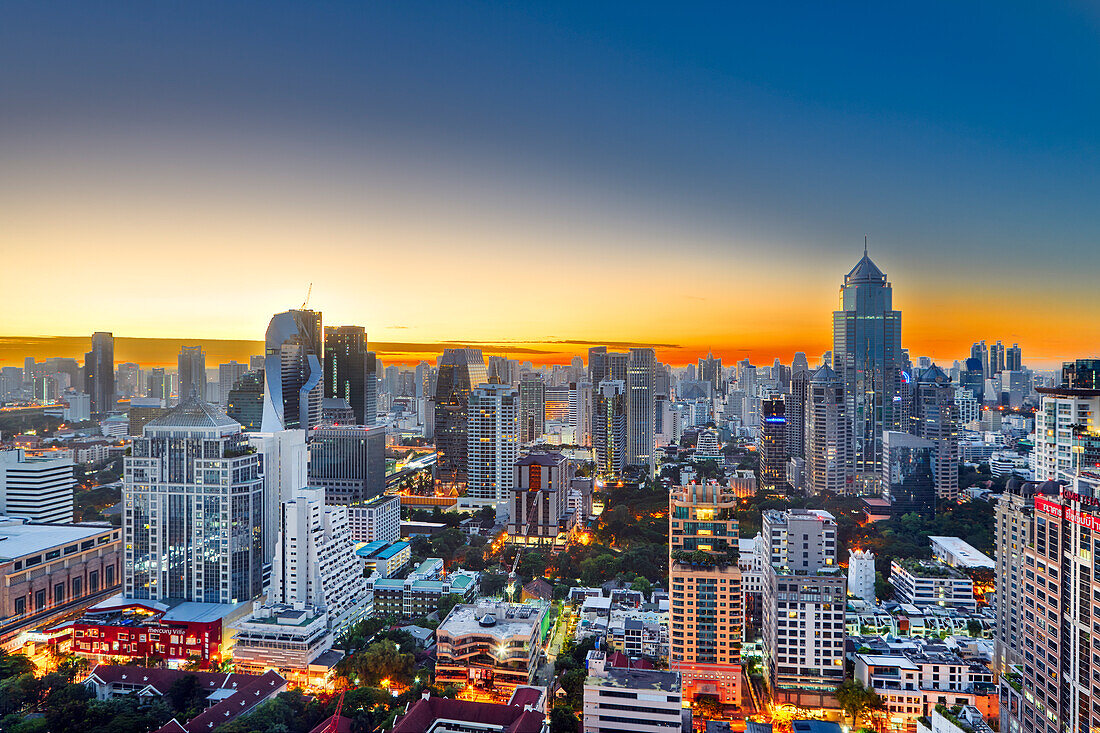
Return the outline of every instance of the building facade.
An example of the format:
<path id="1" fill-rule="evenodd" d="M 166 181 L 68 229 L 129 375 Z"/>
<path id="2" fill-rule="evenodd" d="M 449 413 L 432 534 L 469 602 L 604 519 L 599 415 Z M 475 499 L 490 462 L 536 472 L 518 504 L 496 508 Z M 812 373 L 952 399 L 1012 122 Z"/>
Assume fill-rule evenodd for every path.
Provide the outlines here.
<path id="1" fill-rule="evenodd" d="M 264 383 L 264 409 L 261 428 L 263 432 L 274 432 L 285 429 L 310 429 L 320 424 L 324 391 L 322 360 L 323 356 L 322 313 L 310 310 L 293 310 L 273 315 L 267 330 L 265 340 Z"/>
<path id="2" fill-rule="evenodd" d="M 851 422 L 848 416 L 848 401 L 845 396 L 844 385 L 837 373 L 826 365 L 814 373 L 809 383 L 805 411 L 805 448 L 806 452 L 805 481 L 809 493 L 813 495 L 828 491 L 839 494 L 852 493 L 856 488 L 854 478 L 854 453 Z"/>
<path id="3" fill-rule="evenodd" d="M 342 398 L 348 402 L 354 415 L 354 423 L 358 425 L 372 425 L 377 419 L 376 409 L 368 410 L 368 381 L 376 380 L 373 355 L 369 351 L 366 330 L 360 326 L 325 327 L 324 366 L 324 380 L 325 396 L 329 398 Z"/>
<path id="4" fill-rule="evenodd" d="M 322 425 L 309 431 L 310 456 L 308 472 L 310 485 L 326 489 L 326 503 L 346 505 L 368 500 L 383 493 L 385 489 L 385 425 L 362 426 L 328 426 Z"/>
<path id="5" fill-rule="evenodd" d="M 454 496 L 466 487 L 467 480 L 468 418 L 468 405 L 471 393 L 478 385 L 487 383 L 488 379 L 483 357 L 480 349 L 464 348 L 447 348 L 440 359 L 433 402 L 434 414 L 434 436 L 438 455 L 437 476 L 440 487 Z"/>
<path id="6" fill-rule="evenodd" d="M 36 522 L 69 523 L 74 520 L 74 493 L 75 481 L 73 456 L 71 451 L 60 451 L 56 454 L 28 455 L 22 447 L 0 451 L 0 514 L 21 518 Z"/>
<path id="7" fill-rule="evenodd" d="M 518 420 L 519 400 L 517 391 L 509 385 L 482 384 L 471 390 L 468 401 L 466 468 L 467 484 L 466 498 L 476 503 L 491 503 L 511 499 L 515 478 L 514 471 L 518 453 Z"/>

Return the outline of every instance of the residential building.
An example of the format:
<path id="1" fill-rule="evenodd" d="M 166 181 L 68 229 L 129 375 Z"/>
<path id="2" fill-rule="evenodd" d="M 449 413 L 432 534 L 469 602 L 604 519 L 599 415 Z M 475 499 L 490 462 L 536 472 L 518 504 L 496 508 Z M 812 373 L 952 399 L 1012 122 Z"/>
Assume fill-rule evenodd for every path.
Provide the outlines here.
<path id="1" fill-rule="evenodd" d="M 121 529 L 101 525 L 29 524 L 20 519 L 0 518 L 0 644 L 6 644 L 22 632 L 43 626 L 118 591 L 122 578 L 121 547 Z"/>
<path id="2" fill-rule="evenodd" d="M 844 660 L 846 580 L 836 563 L 837 529 L 834 517 L 828 511 L 794 509 L 787 512 L 767 510 L 762 515 L 762 533 L 767 561 L 763 605 L 765 679 L 775 702 L 808 707 L 836 707 L 832 693 L 844 678 Z"/>
<path id="3" fill-rule="evenodd" d="M 545 431 L 545 384 L 542 378 L 537 375 L 528 374 L 521 379 L 518 386 L 519 402 L 519 439 L 521 443 L 526 443 L 539 440 Z"/>
<path id="4" fill-rule="evenodd" d="M 892 287 L 886 276 L 870 259 L 865 251 L 864 256 L 847 275 L 841 288 L 841 309 L 833 313 L 833 366 L 843 384 L 848 418 L 853 427 L 855 480 L 861 491 L 877 493 L 881 470 L 883 431 L 903 429 L 894 398 L 900 394 L 903 360 L 901 345 L 901 312 L 892 308 Z"/>
<path id="5" fill-rule="evenodd" d="M 817 370 L 810 379 L 805 407 L 805 449 L 806 453 L 805 480 L 809 494 L 814 495 L 827 491 L 839 494 L 848 494 L 855 491 L 853 441 L 844 384 L 837 373 L 826 365 Z"/>
<path id="6" fill-rule="evenodd" d="M 400 537 L 401 521 L 400 496 L 380 495 L 368 500 L 348 506 L 349 520 L 353 542 L 368 542 L 383 541 L 388 543 L 397 541 Z"/>
<path id="7" fill-rule="evenodd" d="M 456 495 L 467 486 L 468 417 L 468 405 L 471 392 L 479 385 L 487 383 L 487 375 L 482 354 L 479 349 L 465 348 L 447 348 L 440 359 L 433 402 L 435 443 L 439 456 L 437 464 L 437 476 L 441 487 L 452 495 Z"/>
<path id="8" fill-rule="evenodd" d="M 758 460 L 758 486 L 765 491 L 778 491 L 786 486 L 787 449 L 786 445 L 787 429 L 784 400 L 778 394 L 761 400 L 761 418 L 756 445 Z"/>
<path id="9" fill-rule="evenodd" d="M 621 478 L 626 467 L 627 429 L 627 418 L 625 396 L 625 382 L 618 380 L 607 380 L 599 383 L 595 394 L 592 433 L 597 473 L 604 478 Z"/>
<path id="10" fill-rule="evenodd" d="M 506 704 L 433 697 L 427 692 L 409 706 L 404 714 L 398 716 L 390 733 L 495 733 L 549 733 L 550 727 L 546 713 L 547 704 L 545 688 L 519 686 Z"/>
<path id="11" fill-rule="evenodd" d="M 184 401 L 193 389 L 199 397 L 205 400 L 207 395 L 206 388 L 207 378 L 206 373 L 205 354 L 201 346 L 182 346 L 178 358 L 178 378 L 179 400 Z"/>
<path id="12" fill-rule="evenodd" d="M 629 353 L 626 384 L 627 432 L 627 465 L 645 466 L 651 475 L 655 471 L 656 454 L 655 430 L 656 366 L 655 351 L 651 348 L 632 348 Z"/>
<path id="13" fill-rule="evenodd" d="M 954 502 L 958 495 L 959 437 L 958 433 L 959 415 L 955 397 L 955 388 L 950 379 L 939 367 L 933 365 L 920 374 L 915 384 L 910 433 L 934 442 L 936 449 L 933 464 L 936 498 L 941 501 Z"/>
<path id="14" fill-rule="evenodd" d="M 1014 667 L 1022 664 L 1023 618 L 1025 572 L 1024 565 L 1024 548 L 1032 544 L 1032 533 L 1034 526 L 1034 491 L 1018 481 L 1012 481 L 995 505 L 995 553 L 996 561 L 995 576 L 998 580 L 995 585 L 996 598 L 994 605 L 996 614 L 994 663 L 998 674 L 1006 674 Z M 1058 485 L 1052 484 L 1054 495 L 1058 493 Z"/>
<path id="15" fill-rule="evenodd" d="M 805 458 L 806 420 L 806 411 L 809 400 L 809 385 L 812 374 L 808 369 L 792 369 L 790 392 L 783 395 L 784 407 L 784 416 L 786 420 L 786 442 L 787 456 L 793 458 Z"/>
<path id="16" fill-rule="evenodd" d="M 541 603 L 519 604 L 486 602 L 477 604 L 459 604 L 454 607 L 437 629 L 436 685 L 452 684 L 469 688 L 481 695 L 502 700 L 509 699 L 517 687 L 531 685 L 534 680 L 542 643 L 549 629 L 549 606 Z"/>
<path id="17" fill-rule="evenodd" d="M 386 429 L 384 425 L 334 426 L 321 425 L 309 431 L 309 485 L 326 489 L 326 503 L 346 505 L 368 500 L 383 493 L 385 489 L 385 439 Z"/>
<path id="18" fill-rule="evenodd" d="M 341 398 L 347 401 L 354 415 L 354 425 L 373 425 L 377 418 L 377 409 L 368 410 L 368 382 L 376 379 L 373 354 L 368 351 L 367 333 L 362 326 L 325 327 L 324 366 L 325 377 L 324 382 L 325 396 L 329 398 Z"/>
<path id="19" fill-rule="evenodd" d="M 283 503 L 292 499 L 299 488 L 307 485 L 307 468 L 309 457 L 304 430 L 282 430 L 275 433 L 247 433 L 248 445 L 261 455 L 264 490 L 263 525 L 263 558 L 265 573 L 269 573 L 277 545 L 277 541 L 281 520 L 280 511 Z"/>
<path id="20" fill-rule="evenodd" d="M 591 651 L 586 660 L 588 674 L 584 680 L 582 730 L 586 733 L 619 733 L 628 730 L 634 733 L 666 733 L 681 729 L 683 713 L 680 676 L 678 672 L 635 668 L 613 665 L 604 651 Z"/>
<path id="21" fill-rule="evenodd" d="M 116 407 L 114 357 L 114 341 L 113 334 L 106 332 L 97 332 L 92 335 L 92 350 L 85 354 L 84 369 L 84 392 L 90 396 L 92 418 L 98 420 L 109 414 Z"/>
<path id="22" fill-rule="evenodd" d="M 477 598 L 479 573 L 468 571 L 457 571 L 450 574 L 445 573 L 442 560 L 438 558 L 427 558 L 404 578 L 389 578 L 373 576 L 367 579 L 367 587 L 373 592 L 374 614 L 381 617 L 392 616 L 409 619 L 420 618 L 437 610 L 441 599 L 451 594 L 461 596 L 467 604 Z"/>
<path id="23" fill-rule="evenodd" d="M 875 567 L 875 554 L 869 551 L 856 549 L 849 549 L 848 576 L 848 591 L 849 595 L 874 604 L 876 600 L 875 589 L 876 572 Z"/>
<path id="24" fill-rule="evenodd" d="M 1034 447 L 1032 454 L 1034 477 L 1036 481 L 1059 480 L 1072 481 L 1078 470 L 1096 470 L 1086 456 L 1083 443 L 1088 437 L 1100 435 L 1100 382 L 1093 376 L 1100 374 L 1100 361 L 1084 359 L 1063 364 L 1061 385 L 1054 387 L 1039 387 L 1040 407 L 1035 416 Z"/>
<path id="25" fill-rule="evenodd" d="M 322 316 L 320 312 L 305 309 L 288 311 L 274 315 L 269 323 L 265 338 L 264 389 L 264 408 L 261 429 L 267 433 L 288 429 L 310 430 L 321 423 L 321 403 L 324 393 L 322 361 L 323 355 Z"/>
<path id="26" fill-rule="evenodd" d="M 518 455 L 518 392 L 509 385 L 481 384 L 471 391 L 468 401 L 466 468 L 467 484 L 466 499 L 473 503 L 490 504 L 511 499 L 515 478 L 515 466 Z"/>
<path id="27" fill-rule="evenodd" d="M 741 570 L 737 562 L 738 542 L 737 498 L 729 488 L 711 482 L 704 484 L 692 484 L 674 489 L 670 492 L 669 533 L 670 561 L 670 620 L 671 634 L 670 669 L 682 673 L 683 694 L 690 699 L 703 695 L 715 695 L 722 703 L 739 704 L 741 697 L 741 651 L 743 620 Z"/>
<path id="28" fill-rule="evenodd" d="M 564 546 L 574 522 L 567 504 L 572 481 L 572 473 L 568 459 L 564 454 L 537 452 L 518 459 L 514 465 L 515 478 L 509 494 L 509 517 L 507 527 L 507 540 L 510 544 L 543 546 L 553 550 Z"/>
<path id="29" fill-rule="evenodd" d="M 261 592 L 263 561 L 264 483 L 260 458 L 248 442 L 239 424 L 193 393 L 166 415 L 147 424 L 142 437 L 133 439 L 132 454 L 125 459 L 123 498 L 123 528 L 126 566 L 125 591 L 127 598 L 159 600 L 168 598 L 215 603 L 235 603 L 251 600 Z"/>
<path id="30" fill-rule="evenodd" d="M 935 464 L 939 448 L 935 442 L 907 433 L 895 431 L 886 431 L 883 436 L 882 449 L 882 475 L 881 484 L 883 497 L 890 502 L 894 514 L 900 516 L 907 513 L 916 513 L 930 519 L 935 513 L 937 495 L 936 491 Z"/>
<path id="31" fill-rule="evenodd" d="M 356 548 L 355 553 L 362 566 L 364 576 L 369 577 L 376 574 L 383 578 L 390 578 L 395 576 L 408 565 L 411 559 L 411 544 L 404 541 L 396 541 L 374 540 Z"/>
<path id="32" fill-rule="evenodd" d="M 75 483 L 73 455 L 68 451 L 60 451 L 54 454 L 30 455 L 22 447 L 9 450 L 0 450 L 0 514 L 42 523 L 69 523 L 73 521 L 74 491 Z"/>
<path id="33" fill-rule="evenodd" d="M 893 559 L 891 563 L 890 581 L 899 600 L 920 607 L 935 605 L 956 608 L 966 611 L 976 610 L 977 604 L 974 595 L 973 579 L 963 573 L 945 564 L 934 561 L 924 561 L 912 559 Z"/>

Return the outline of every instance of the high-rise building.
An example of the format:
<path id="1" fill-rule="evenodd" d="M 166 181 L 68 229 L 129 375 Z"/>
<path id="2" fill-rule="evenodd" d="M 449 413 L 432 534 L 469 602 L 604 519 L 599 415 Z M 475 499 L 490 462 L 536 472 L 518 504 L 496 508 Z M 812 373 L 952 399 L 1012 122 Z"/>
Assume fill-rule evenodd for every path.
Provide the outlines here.
<path id="1" fill-rule="evenodd" d="M 1040 409 L 1035 415 L 1034 446 L 1031 459 L 1035 481 L 1057 480 L 1072 481 L 1079 470 L 1096 471 L 1100 458 L 1087 445 L 1095 443 L 1095 437 L 1100 431 L 1100 360 L 1077 360 L 1063 365 L 1062 378 L 1060 386 L 1036 388 L 1040 395 Z"/>
<path id="2" fill-rule="evenodd" d="M 545 384 L 541 377 L 534 375 L 525 375 L 519 382 L 519 434 L 521 443 L 526 443 L 541 439 L 545 429 Z"/>
<path id="3" fill-rule="evenodd" d="M 843 494 L 850 493 L 854 490 L 853 469 L 853 442 L 844 385 L 836 372 L 826 365 L 820 368 L 810 379 L 805 407 L 806 427 L 805 431 L 806 481 L 808 492 L 812 495 L 827 491 Z"/>
<path id="4" fill-rule="evenodd" d="M 715 358 L 712 352 L 708 352 L 707 358 L 698 359 L 698 380 L 711 383 L 714 395 L 723 394 L 725 390 L 724 372 L 722 366 L 722 362 L 721 358 Z"/>
<path id="5" fill-rule="evenodd" d="M 655 353 L 652 348 L 632 348 L 629 353 L 626 382 L 628 430 L 627 464 L 646 467 L 651 475 L 655 472 L 656 461 L 656 443 L 654 426 L 655 418 L 655 396 L 656 364 Z"/>
<path id="6" fill-rule="evenodd" d="M 383 493 L 385 489 L 385 425 L 359 426 L 333 426 L 323 425 L 309 431 L 310 455 L 308 475 L 310 486 L 325 488 L 325 503 L 331 505 L 346 505 L 368 500 Z"/>
<path id="7" fill-rule="evenodd" d="M 937 498 L 942 501 L 956 501 L 958 494 L 958 463 L 959 459 L 958 436 L 958 406 L 955 399 L 955 388 L 950 379 L 939 367 L 932 365 L 917 377 L 913 392 L 912 412 L 908 432 L 934 442 L 936 446 L 933 467 L 935 478 L 935 489 Z"/>
<path id="8" fill-rule="evenodd" d="M 625 399 L 625 383 L 619 380 L 607 380 L 600 383 L 595 394 L 592 428 L 592 437 L 595 453 L 597 474 L 610 478 L 622 478 L 626 463 L 627 417 Z"/>
<path id="9" fill-rule="evenodd" d="M 511 499 L 515 478 L 515 466 L 518 455 L 518 421 L 519 399 L 516 389 L 511 386 L 484 383 L 472 390 L 468 398 L 467 447 L 466 459 L 467 499 L 480 503 L 491 503 Z"/>
<path id="10" fill-rule="evenodd" d="M 145 425 L 143 436 L 133 440 L 132 454 L 125 459 L 123 498 L 123 542 L 125 549 L 125 593 L 128 598 L 156 600 L 169 599 L 215 603 L 239 603 L 258 597 L 262 589 L 264 491 L 261 458 L 249 445 L 240 425 L 193 392 L 168 414 Z"/>
<path id="11" fill-rule="evenodd" d="M 242 373 L 226 394 L 224 402 L 227 415 L 241 424 L 246 431 L 252 432 L 259 431 L 262 426 L 264 403 L 264 373 L 262 369 Z"/>
<path id="12" fill-rule="evenodd" d="M 1022 351 L 1018 343 L 1012 343 L 1014 344 L 1005 351 L 1005 369 L 1008 371 L 1023 371 L 1022 358 Z"/>
<path id="13" fill-rule="evenodd" d="M 0 450 L 0 516 L 12 516 L 36 522 L 61 523 L 72 523 L 74 516 L 74 465 L 71 453 L 65 451 L 59 456 L 28 456 L 24 449 Z"/>
<path id="14" fill-rule="evenodd" d="M 738 500 L 731 489 L 712 481 L 704 484 L 692 484 L 674 489 L 670 494 L 669 529 L 671 602 L 670 607 L 670 670 L 681 672 L 684 697 L 693 699 L 700 694 L 716 695 L 723 704 L 739 704 L 741 693 L 741 648 L 743 620 L 741 574 L 737 559 L 739 531 L 736 513 Z"/>
<path id="15" fill-rule="evenodd" d="M 322 313 L 310 310 L 293 310 L 273 315 L 266 333 L 263 432 L 274 432 L 285 429 L 310 429 L 320 424 L 322 416 L 323 382 L 322 360 L 323 356 L 322 327 Z"/>
<path id="16" fill-rule="evenodd" d="M 365 329 L 359 326 L 325 327 L 325 346 L 324 350 L 325 368 L 325 397 L 345 399 L 351 406 L 356 424 L 363 425 L 373 424 L 377 417 L 376 410 L 367 412 L 367 381 L 374 378 L 373 361 L 367 348 L 367 335 Z"/>
<path id="17" fill-rule="evenodd" d="M 788 457 L 794 457 L 801 458 L 805 456 L 806 407 L 808 403 L 809 383 L 812 374 L 806 370 L 797 370 L 792 372 L 790 389 L 789 393 L 783 395 L 784 405 L 784 413 L 786 420 L 786 450 Z"/>
<path id="18" fill-rule="evenodd" d="M 229 396 L 231 391 L 238 381 L 248 370 L 247 365 L 231 360 L 230 362 L 219 364 L 219 387 L 218 391 L 219 403 L 224 406 L 228 405 Z"/>
<path id="19" fill-rule="evenodd" d="M 901 347 L 901 312 L 892 309 L 892 288 L 885 274 L 870 260 L 865 251 L 864 256 L 848 274 L 841 289 L 841 309 L 833 313 L 833 365 L 844 385 L 848 417 L 853 426 L 855 481 L 861 491 L 873 492 L 877 489 L 881 470 L 881 444 L 883 430 L 902 430 L 895 400 L 899 393 L 904 358 Z"/>
<path id="20" fill-rule="evenodd" d="M 635 733 L 668 733 L 682 728 L 682 713 L 681 676 L 671 671 L 635 668 L 628 666 L 614 666 L 608 657 L 622 657 L 622 654 L 610 655 L 605 651 L 592 650 L 586 658 L 587 676 L 584 681 L 583 696 L 583 733 L 622 733 L 625 729 Z"/>
<path id="21" fill-rule="evenodd" d="M 468 446 L 468 403 L 471 391 L 479 385 L 487 383 L 487 374 L 481 350 L 472 348 L 446 348 L 440 360 L 434 396 L 434 432 L 436 447 L 438 453 L 437 474 L 441 487 L 453 494 L 459 493 L 466 485 L 467 452 Z"/>
<path id="22" fill-rule="evenodd" d="M 890 501 L 894 512 L 898 516 L 913 512 L 931 519 L 935 512 L 937 498 L 934 471 L 937 453 L 937 443 L 908 433 L 896 431 L 885 431 L 883 443 L 883 463 L 882 489 L 883 497 Z"/>
<path id="23" fill-rule="evenodd" d="M 127 362 L 118 365 L 116 387 L 119 394 L 123 397 L 132 397 L 140 395 L 141 379 L 141 369 L 138 364 L 131 362 Z"/>
<path id="24" fill-rule="evenodd" d="M 960 389 L 969 390 L 978 403 L 982 403 L 985 389 L 985 378 L 983 374 L 983 370 L 982 361 L 976 357 L 972 357 L 965 360 L 964 367 L 959 376 L 959 385 Z"/>
<path id="25" fill-rule="evenodd" d="M 178 357 L 178 374 L 179 398 L 181 402 L 190 395 L 192 388 L 200 398 L 206 400 L 206 369 L 205 354 L 201 346 L 183 346 Z"/>
<path id="26" fill-rule="evenodd" d="M 570 524 L 566 519 L 572 473 L 569 462 L 564 454 L 556 453 L 534 452 L 515 461 L 515 477 L 508 497 L 509 507 L 509 517 L 507 527 L 507 541 L 514 544 L 544 547 L 551 550 L 564 544 L 569 535 Z"/>
<path id="27" fill-rule="evenodd" d="M 281 505 L 292 499 L 298 489 L 308 484 L 308 472 L 309 454 L 305 430 L 285 430 L 272 433 L 248 433 L 248 445 L 262 456 L 264 492 L 265 499 L 263 517 L 263 557 L 265 571 L 269 571 L 276 547 L 279 528 Z"/>
<path id="28" fill-rule="evenodd" d="M 95 332 L 92 337 L 92 350 L 85 355 L 84 370 L 84 392 L 90 396 L 92 417 L 97 420 L 107 416 L 116 407 L 114 361 L 114 341 L 113 334 L 106 332 Z M 31 376 L 25 372 L 25 379 Z"/>
<path id="29" fill-rule="evenodd" d="M 150 370 L 147 382 L 147 396 L 151 398 L 156 398 L 167 404 L 171 396 L 171 380 L 165 369 L 161 367 L 155 367 Z"/>
<path id="30" fill-rule="evenodd" d="M 1010 480 L 995 507 L 995 603 L 996 623 L 994 629 L 994 670 L 999 674 L 1010 672 L 1012 667 L 1023 664 L 1023 638 L 1024 589 L 1028 570 L 1024 566 L 1024 549 L 1032 544 L 1032 532 L 1034 528 L 1034 510 L 1035 484 L 1024 484 L 1017 480 Z M 1057 496 L 1058 486 L 1047 484 L 1053 492 Z"/>
<path id="31" fill-rule="evenodd" d="M 593 389 L 590 383 L 581 381 L 570 384 L 570 423 L 575 429 L 574 441 L 578 446 L 591 447 L 591 429 L 592 413 L 594 408 L 593 401 Z M 657 415 L 660 416 L 660 411 L 656 410 Z"/>
<path id="32" fill-rule="evenodd" d="M 1004 371 L 1005 369 L 1005 348 L 1001 341 L 998 341 L 990 347 L 989 354 L 989 373 L 986 377 L 991 377 Z"/>
<path id="33" fill-rule="evenodd" d="M 837 706 L 831 695 L 845 678 L 844 664 L 846 580 L 836 563 L 837 529 L 835 518 L 827 511 L 794 509 L 786 513 L 768 509 L 762 515 L 762 532 L 768 564 L 765 569 L 763 608 L 765 678 L 775 702 L 815 708 Z"/>
<path id="34" fill-rule="evenodd" d="M 778 491 L 786 486 L 787 451 L 786 447 L 787 425 L 785 414 L 785 404 L 782 396 L 774 395 L 761 401 L 761 424 L 757 434 L 757 479 L 759 488 L 768 491 Z"/>

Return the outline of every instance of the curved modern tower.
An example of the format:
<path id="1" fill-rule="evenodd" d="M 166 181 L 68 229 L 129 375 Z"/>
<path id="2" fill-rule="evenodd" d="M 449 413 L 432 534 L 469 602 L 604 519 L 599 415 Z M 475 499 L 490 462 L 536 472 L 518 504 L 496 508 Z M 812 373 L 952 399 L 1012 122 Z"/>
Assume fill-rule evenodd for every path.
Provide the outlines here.
<path id="1" fill-rule="evenodd" d="M 261 432 L 275 432 L 286 429 L 310 429 L 320 423 L 323 392 L 322 351 L 323 347 L 321 313 L 310 310 L 292 310 L 277 314 L 271 319 L 266 334 L 264 381 L 264 406 Z"/>
<path id="2" fill-rule="evenodd" d="M 833 366 L 843 383 L 848 415 L 853 427 L 856 485 L 864 492 L 877 492 L 881 471 L 883 430 L 901 430 L 900 387 L 904 357 L 901 347 L 901 312 L 892 309 L 892 288 L 885 275 L 869 258 L 865 250 L 864 256 L 845 278 L 840 292 L 842 308 L 833 314 Z"/>

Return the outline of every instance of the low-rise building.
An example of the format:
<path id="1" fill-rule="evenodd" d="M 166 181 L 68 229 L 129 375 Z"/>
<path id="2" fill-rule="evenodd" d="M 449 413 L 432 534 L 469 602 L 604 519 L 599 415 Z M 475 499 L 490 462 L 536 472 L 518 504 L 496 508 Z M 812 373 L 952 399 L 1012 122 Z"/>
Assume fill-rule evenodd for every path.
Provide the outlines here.
<path id="1" fill-rule="evenodd" d="M 448 575 L 444 572 L 442 559 L 429 557 L 404 579 L 373 576 L 367 579 L 368 588 L 373 591 L 374 614 L 378 616 L 395 616 L 401 618 L 418 618 L 437 610 L 440 599 L 447 595 L 454 594 L 462 596 L 466 602 L 472 602 L 477 596 L 479 574 L 471 571 L 457 571 Z"/>
<path id="2" fill-rule="evenodd" d="M 676 672 L 615 666 L 603 651 L 591 651 L 586 658 L 587 674 L 583 690 L 583 733 L 619 733 L 626 730 L 636 733 L 665 733 L 682 729 L 683 712 L 680 674 Z"/>
<path id="3" fill-rule="evenodd" d="M 973 706 L 964 705 L 951 708 L 941 705 L 933 709 L 928 716 L 918 719 L 916 727 L 917 733 L 993 733 L 993 729 L 986 722 L 981 711 Z"/>
<path id="4" fill-rule="evenodd" d="M 380 495 L 368 501 L 348 506 L 349 519 L 353 541 L 371 543 L 378 541 L 393 543 L 401 538 L 400 496 Z"/>
<path id="5" fill-rule="evenodd" d="M 379 539 L 360 546 L 354 551 L 361 562 L 366 575 L 376 574 L 382 577 L 391 577 L 397 574 L 409 564 L 411 557 L 411 546 L 408 542 L 400 541 L 392 543 Z"/>
<path id="6" fill-rule="evenodd" d="M 436 683 L 440 685 L 452 684 L 466 687 L 478 694 L 501 700 L 509 699 L 516 687 L 532 684 L 538 665 L 538 655 L 549 628 L 549 605 L 543 604 L 480 603 L 456 605 L 437 629 Z"/>
<path id="7" fill-rule="evenodd" d="M 549 725 L 546 713 L 546 696 L 543 688 L 521 686 L 516 689 L 507 703 L 503 704 L 433 697 L 427 692 L 423 693 L 422 698 L 409 705 L 404 714 L 398 717 L 390 733 L 511 733 L 549 733 Z"/>
<path id="8" fill-rule="evenodd" d="M 951 567 L 967 569 L 974 568 L 987 568 L 994 569 L 996 565 L 995 561 L 960 538 L 944 536 L 929 536 L 933 555 L 938 560 Z"/>
<path id="9" fill-rule="evenodd" d="M 972 579 L 963 573 L 943 563 L 906 559 L 893 559 L 891 563 L 891 572 L 890 581 L 899 599 L 919 607 L 935 605 L 973 611 L 977 608 Z"/>

